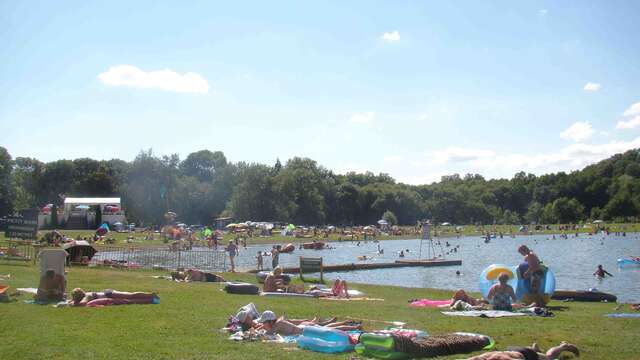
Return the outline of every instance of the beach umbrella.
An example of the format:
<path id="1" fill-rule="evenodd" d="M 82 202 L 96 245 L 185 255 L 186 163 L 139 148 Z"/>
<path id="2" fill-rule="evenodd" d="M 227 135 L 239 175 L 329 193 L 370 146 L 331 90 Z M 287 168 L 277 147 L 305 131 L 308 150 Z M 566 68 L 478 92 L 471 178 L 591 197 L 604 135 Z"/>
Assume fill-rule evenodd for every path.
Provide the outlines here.
<path id="1" fill-rule="evenodd" d="M 286 228 L 288 230 L 293 230 L 295 229 L 295 225 L 291 224 L 288 224 Z"/>
<path id="2" fill-rule="evenodd" d="M 388 222 L 386 220 L 382 219 L 380 221 L 379 219 L 377 223 L 380 225 L 388 225 Z"/>
<path id="3" fill-rule="evenodd" d="M 72 260 L 78 257 L 87 256 L 90 260 L 94 256 L 97 251 L 91 244 L 86 241 L 74 241 L 65 244 L 61 247 L 69 254 Z"/>
<path id="4" fill-rule="evenodd" d="M 88 205 L 79 205 L 74 208 L 77 209 L 86 210 L 90 208 Z"/>
<path id="5" fill-rule="evenodd" d="M 448 226 L 452 225 L 448 222 L 444 222 L 440 224 L 442 225 L 440 226 Z"/>
<path id="6" fill-rule="evenodd" d="M 593 220 L 593 224 L 605 223 L 604 222 L 603 220 L 595 220 L 594 222 Z"/>
<path id="7" fill-rule="evenodd" d="M 238 224 L 234 223 L 231 223 L 225 226 L 227 227 L 224 228 L 229 228 L 227 229 L 238 227 Z"/>

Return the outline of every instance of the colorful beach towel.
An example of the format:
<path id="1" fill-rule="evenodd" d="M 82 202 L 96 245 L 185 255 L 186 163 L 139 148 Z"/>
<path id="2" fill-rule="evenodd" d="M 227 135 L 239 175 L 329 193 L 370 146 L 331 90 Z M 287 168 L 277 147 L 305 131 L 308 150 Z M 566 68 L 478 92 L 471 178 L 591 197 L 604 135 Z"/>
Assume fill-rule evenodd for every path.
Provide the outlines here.
<path id="1" fill-rule="evenodd" d="M 416 300 L 412 301 L 409 305 L 413 307 L 433 307 L 433 308 L 442 306 L 446 306 L 450 304 L 452 302 L 449 300 L 441 300 L 423 299 L 419 299 L 421 300 Z"/>

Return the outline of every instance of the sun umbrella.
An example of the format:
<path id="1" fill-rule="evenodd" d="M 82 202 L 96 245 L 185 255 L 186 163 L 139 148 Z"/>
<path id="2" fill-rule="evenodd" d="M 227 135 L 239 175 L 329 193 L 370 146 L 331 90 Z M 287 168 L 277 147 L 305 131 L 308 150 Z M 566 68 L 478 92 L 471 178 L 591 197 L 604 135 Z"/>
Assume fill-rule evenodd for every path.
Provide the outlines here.
<path id="1" fill-rule="evenodd" d="M 74 208 L 76 209 L 81 209 L 85 210 L 91 208 L 87 205 L 79 205 Z"/>
<path id="2" fill-rule="evenodd" d="M 226 228 L 233 228 L 238 227 L 238 224 L 234 223 L 229 223 L 231 224 L 226 225 Z"/>
<path id="3" fill-rule="evenodd" d="M 379 219 L 377 223 L 380 225 L 388 225 L 388 222 L 386 220 L 382 219 L 380 221 Z"/>
<path id="4" fill-rule="evenodd" d="M 440 226 L 448 226 L 452 225 L 448 222 L 444 222 L 440 224 L 442 225 Z"/>
<path id="5" fill-rule="evenodd" d="M 603 223 L 605 221 L 601 220 L 596 220 L 592 222 L 595 224 Z"/>

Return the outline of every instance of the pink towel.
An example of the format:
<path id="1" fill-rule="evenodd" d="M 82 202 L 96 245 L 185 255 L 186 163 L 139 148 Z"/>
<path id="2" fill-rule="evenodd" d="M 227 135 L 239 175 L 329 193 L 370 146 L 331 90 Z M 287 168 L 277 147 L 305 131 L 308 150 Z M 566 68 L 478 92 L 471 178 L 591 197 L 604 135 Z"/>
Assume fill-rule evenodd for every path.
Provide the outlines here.
<path id="1" fill-rule="evenodd" d="M 410 306 L 417 307 L 437 307 L 445 305 L 448 305 L 452 302 L 449 300 L 436 300 L 426 299 L 422 299 L 420 300 L 416 300 L 410 303 Z"/>

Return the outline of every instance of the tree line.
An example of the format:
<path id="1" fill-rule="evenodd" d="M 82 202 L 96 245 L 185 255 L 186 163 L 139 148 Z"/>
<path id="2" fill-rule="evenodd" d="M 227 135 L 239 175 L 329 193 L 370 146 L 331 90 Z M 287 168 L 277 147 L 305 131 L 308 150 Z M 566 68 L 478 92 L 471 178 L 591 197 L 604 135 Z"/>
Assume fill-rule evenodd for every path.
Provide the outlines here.
<path id="1" fill-rule="evenodd" d="M 396 182 L 389 174 L 357 173 L 336 174 L 311 159 L 295 157 L 283 164 L 278 160 L 272 165 L 228 161 L 222 152 L 205 150 L 191 153 L 183 161 L 177 155 L 157 156 L 150 150 L 140 152 L 133 161 L 81 159 L 44 162 L 28 157 L 12 157 L 5 148 L 0 147 L 0 217 L 50 203 L 61 204 L 61 195 L 101 197 L 120 196 L 129 220 L 147 224 L 161 224 L 166 211 L 175 211 L 183 222 L 209 224 L 217 216 L 232 216 L 239 220 L 291 222 L 297 224 L 315 224 L 356 225 L 373 224 L 382 217 L 393 223 L 411 225 L 422 219 L 459 224 L 575 223 L 595 219 L 623 221 L 635 221 L 640 213 L 640 151 L 632 150 L 570 173 L 562 172 L 538 176 L 521 172 L 508 179 L 488 179 L 476 174 L 443 176 L 441 181 L 422 185 L 409 185 Z"/>

